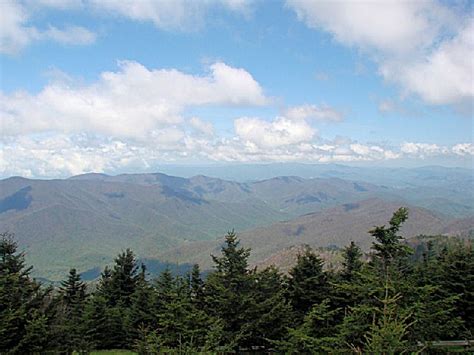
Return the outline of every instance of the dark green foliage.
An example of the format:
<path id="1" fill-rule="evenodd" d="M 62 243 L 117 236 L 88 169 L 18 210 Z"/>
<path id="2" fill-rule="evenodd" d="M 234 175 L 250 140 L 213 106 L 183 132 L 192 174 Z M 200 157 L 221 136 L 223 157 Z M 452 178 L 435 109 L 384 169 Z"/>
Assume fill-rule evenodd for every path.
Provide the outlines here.
<path id="1" fill-rule="evenodd" d="M 286 287 L 277 268 L 269 267 L 255 274 L 255 283 L 253 291 L 251 292 L 252 306 L 252 312 L 253 320 L 247 325 L 252 335 L 252 345 L 264 348 L 269 348 L 271 343 L 276 340 L 281 339 L 287 334 L 287 328 L 291 325 L 292 319 L 292 309 L 290 303 L 285 299 Z"/>
<path id="2" fill-rule="evenodd" d="M 388 265 L 399 257 L 406 256 L 410 251 L 409 247 L 401 243 L 403 237 L 399 236 L 398 233 L 401 226 L 408 218 L 408 210 L 405 208 L 401 208 L 395 212 L 389 223 L 389 227 L 382 226 L 378 226 L 369 232 L 375 239 L 372 248 L 375 252 L 375 256 L 382 262 L 384 268 L 388 267 Z"/>
<path id="3" fill-rule="evenodd" d="M 248 261 L 250 250 L 241 247 L 234 231 L 227 233 L 220 255 L 212 257 L 216 268 L 203 280 L 198 264 L 186 276 L 174 276 L 168 268 L 155 280 L 148 280 L 145 265 L 139 265 L 132 251 L 127 250 L 118 255 L 113 266 L 104 270 L 99 281 L 88 290 L 75 269 L 71 269 L 67 278 L 55 292 L 40 285 L 29 277 L 30 272 L 10 235 L 3 233 L 0 245 L 0 352 L 23 353 L 52 351 L 61 353 L 86 352 L 92 349 L 136 349 L 140 354 L 218 352 L 346 353 L 366 353 L 389 354 L 420 351 L 419 343 L 442 340 L 471 338 L 473 334 L 474 304 L 474 256 L 471 242 L 441 237 L 421 237 L 414 254 L 399 234 L 400 227 L 407 218 L 407 210 L 402 208 L 395 212 L 387 227 L 379 226 L 370 231 L 374 239 L 371 254 L 364 257 L 358 246 L 352 242 L 343 250 L 341 269 L 325 271 L 322 259 L 308 247 L 298 258 L 296 264 L 285 277 L 274 267 L 259 270 L 249 268 Z"/>
<path id="4" fill-rule="evenodd" d="M 17 253 L 17 245 L 13 239 L 13 235 L 4 232 L 0 237 L 0 352 L 23 353 L 27 351 L 41 351 L 46 349 L 48 344 L 48 317 L 46 312 L 50 289 L 45 289 L 29 277 L 31 267 L 26 267 L 24 261 L 24 253 Z"/>
<path id="5" fill-rule="evenodd" d="M 226 344 L 232 348 L 246 347 L 251 337 L 251 328 L 249 324 L 253 318 L 253 310 L 254 300 L 252 296 L 252 292 L 255 281 L 255 273 L 248 270 L 248 265 L 247 261 L 250 252 L 249 249 L 239 248 L 239 242 L 233 231 L 228 233 L 225 239 L 225 244 L 222 248 L 222 257 L 212 256 L 215 264 L 215 271 L 208 276 L 205 288 L 205 297 L 206 307 L 209 313 L 214 318 L 219 318 L 222 322 L 222 337 L 220 341 L 222 345 Z"/>
<path id="6" fill-rule="evenodd" d="M 321 303 L 327 296 L 329 288 L 326 272 L 323 271 L 323 262 L 321 258 L 311 250 L 308 246 L 303 255 L 299 255 L 296 264 L 290 272 L 289 290 L 288 290 L 289 298 L 298 317 L 302 319 L 311 308 L 315 304 Z"/>
<path id="7" fill-rule="evenodd" d="M 135 290 L 131 296 L 131 305 L 128 311 L 128 320 L 127 324 L 131 338 L 135 339 L 139 338 L 140 329 L 147 329 L 156 327 L 157 323 L 157 318 L 153 311 L 154 299 L 154 291 L 151 285 L 146 281 L 146 268 L 143 264 L 142 267 L 141 272 L 137 280 Z"/>
<path id="8" fill-rule="evenodd" d="M 335 316 L 339 310 L 331 308 L 329 300 L 327 299 L 318 304 L 314 304 L 309 312 L 305 317 L 303 323 L 298 327 L 294 329 L 289 329 L 289 333 L 288 340 L 276 342 L 279 349 L 291 353 L 322 353 L 330 351 L 334 349 L 337 343 L 335 324 L 334 325 Z"/>
<path id="9" fill-rule="evenodd" d="M 82 323 L 86 302 L 86 286 L 81 280 L 80 276 L 75 269 L 71 269 L 68 276 L 68 279 L 62 282 L 59 291 L 58 301 L 56 305 L 56 327 L 57 333 L 54 335 L 57 337 L 56 342 L 61 344 L 60 348 L 66 351 L 83 350 L 88 348 L 88 344 L 83 335 L 84 330 Z"/>
<path id="10" fill-rule="evenodd" d="M 472 338 L 474 334 L 474 250 L 472 244 L 456 243 L 448 249 L 441 252 L 436 261 L 440 264 L 440 271 L 436 278 L 439 286 L 440 293 L 446 297 L 457 295 L 456 299 L 454 303 L 454 314 L 459 317 L 464 321 L 465 331 L 465 336 Z"/>
<path id="11" fill-rule="evenodd" d="M 356 278 L 358 274 L 361 270 L 363 263 L 361 259 L 362 255 L 361 249 L 352 241 L 351 241 L 350 245 L 344 248 L 343 253 L 343 257 L 344 259 L 342 263 L 343 268 L 341 272 L 341 276 L 345 281 L 349 282 Z"/>
<path id="12" fill-rule="evenodd" d="M 120 305 L 127 307 L 131 305 L 131 296 L 135 291 L 136 285 L 140 276 L 139 273 L 139 268 L 133 252 L 128 248 L 126 251 L 118 255 L 118 256 L 115 260 L 115 264 L 113 269 L 110 274 L 110 288 L 107 295 L 108 301 L 113 306 L 121 304 Z"/>

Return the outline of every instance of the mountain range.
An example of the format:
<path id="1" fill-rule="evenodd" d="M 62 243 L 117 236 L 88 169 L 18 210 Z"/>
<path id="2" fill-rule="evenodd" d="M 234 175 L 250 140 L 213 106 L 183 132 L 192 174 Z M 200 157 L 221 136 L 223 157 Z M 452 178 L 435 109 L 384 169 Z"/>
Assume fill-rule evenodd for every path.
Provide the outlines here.
<path id="1" fill-rule="evenodd" d="M 200 262 L 204 268 L 209 266 L 209 253 L 218 251 L 222 236 L 233 227 L 242 239 L 242 244 L 253 248 L 251 262 L 258 263 L 294 245 L 308 244 L 316 247 L 343 246 L 350 240 L 356 241 L 365 249 L 370 242 L 366 231 L 375 225 L 385 223 L 396 208 L 403 205 L 410 207 L 410 218 L 405 231 L 409 236 L 420 234 L 468 234 L 473 229 L 472 176 L 469 171 L 443 169 L 433 172 L 433 178 L 416 180 L 411 173 L 404 181 L 402 177 L 387 177 L 388 184 L 377 184 L 377 179 L 353 180 L 332 176 L 309 178 L 297 176 L 278 176 L 262 180 L 232 181 L 200 175 L 187 178 L 167 175 L 162 173 L 109 175 L 101 174 L 86 174 L 64 179 L 40 180 L 12 177 L 0 181 L 0 230 L 13 232 L 27 256 L 27 261 L 35 266 L 35 275 L 54 280 L 61 279 L 70 267 L 77 267 L 80 271 L 89 272 L 110 263 L 118 252 L 131 247 L 140 257 L 159 262 Z M 351 174 L 351 167 L 344 167 L 348 177 L 363 176 L 359 167 Z"/>

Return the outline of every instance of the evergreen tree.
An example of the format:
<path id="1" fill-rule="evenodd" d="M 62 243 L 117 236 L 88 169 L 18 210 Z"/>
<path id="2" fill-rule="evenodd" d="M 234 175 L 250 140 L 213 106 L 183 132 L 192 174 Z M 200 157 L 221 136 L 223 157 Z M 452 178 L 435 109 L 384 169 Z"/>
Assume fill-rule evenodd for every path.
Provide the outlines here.
<path id="1" fill-rule="evenodd" d="M 109 300 L 112 306 L 119 304 L 128 308 L 131 304 L 131 297 L 135 290 L 137 282 L 139 278 L 139 267 L 133 252 L 129 249 L 127 249 L 116 257 L 114 266 L 110 276 L 110 289 Z"/>
<path id="2" fill-rule="evenodd" d="M 202 303 L 203 291 L 204 282 L 203 281 L 201 277 L 201 274 L 200 269 L 198 264 L 194 264 L 190 276 L 190 284 L 192 300 L 197 304 L 198 304 Z"/>
<path id="3" fill-rule="evenodd" d="M 443 297 L 456 297 L 454 315 L 460 317 L 464 323 L 465 332 L 464 337 L 472 337 L 474 334 L 474 249 L 471 242 L 461 242 L 455 243 L 443 250 L 438 257 L 439 269 L 436 279 Z"/>
<path id="4" fill-rule="evenodd" d="M 1 233 L 0 238 L 0 352 L 24 353 L 31 350 L 40 351 L 47 349 L 49 339 L 48 324 L 48 318 L 45 312 L 51 290 L 50 288 L 43 289 L 40 284 L 31 279 L 29 275 L 32 267 L 25 267 L 24 254 L 17 252 L 17 244 L 14 240 L 13 235 L 9 233 Z"/>
<path id="5" fill-rule="evenodd" d="M 128 310 L 127 325 L 131 339 L 138 339 L 140 336 L 140 332 L 156 328 L 157 324 L 157 317 L 153 310 L 154 302 L 154 291 L 146 279 L 146 267 L 142 263 L 141 271 L 137 280 L 135 290 L 131 297 L 132 303 Z"/>
<path id="6" fill-rule="evenodd" d="M 214 318 L 221 319 L 222 323 L 222 328 L 220 345 L 225 345 L 230 348 L 235 349 L 251 346 L 252 340 L 251 328 L 247 325 L 253 321 L 254 307 L 253 309 L 254 301 L 252 298 L 252 291 L 254 284 L 254 272 L 249 271 L 247 262 L 250 251 L 249 249 L 239 248 L 239 242 L 235 233 L 232 231 L 225 236 L 225 243 L 222 249 L 222 257 L 212 256 L 215 266 L 215 271 L 209 275 L 206 281 L 205 288 L 206 307 L 209 314 Z"/>
<path id="7" fill-rule="evenodd" d="M 252 346 L 262 349 L 268 349 L 272 347 L 273 342 L 286 337 L 287 333 L 287 328 L 291 326 L 292 322 L 292 308 L 285 296 L 286 292 L 286 287 L 278 270 L 274 267 L 270 267 L 256 273 L 251 299 L 253 300 L 253 319 L 247 325 L 252 335 Z"/>
<path id="8" fill-rule="evenodd" d="M 378 226 L 369 232 L 375 239 L 372 245 L 372 249 L 374 250 L 374 255 L 376 260 L 380 261 L 384 272 L 386 272 L 392 262 L 402 257 L 406 257 L 410 252 L 410 248 L 406 245 L 402 243 L 403 237 L 398 235 L 401 225 L 408 219 L 408 210 L 402 207 L 395 212 L 389 222 L 389 227 L 382 226 Z"/>
<path id="9" fill-rule="evenodd" d="M 128 348 L 130 344 L 128 337 L 128 333 L 125 324 L 126 315 L 122 307 L 112 307 L 107 304 L 107 300 L 100 294 L 95 294 L 87 301 L 83 317 L 84 333 L 86 339 L 94 349 L 113 349 Z"/>
<path id="10" fill-rule="evenodd" d="M 113 269 L 105 268 L 101 276 L 96 294 L 91 299 L 87 305 L 84 317 L 88 329 L 87 333 L 91 342 L 101 349 L 114 348 L 127 348 L 136 334 L 136 330 L 130 328 L 130 309 L 132 306 L 132 297 L 142 276 L 139 272 L 139 266 L 132 251 L 128 249 L 116 257 Z"/>
<path id="11" fill-rule="evenodd" d="M 336 287 L 338 298 L 347 297 L 347 303 L 343 301 L 339 303 L 345 307 L 345 316 L 339 328 L 339 340 L 353 348 L 367 348 L 375 349 L 376 344 L 384 344 L 384 338 L 390 345 L 389 337 L 408 336 L 407 332 L 398 333 L 403 325 L 410 325 L 409 319 L 392 317 L 390 313 L 395 307 L 399 313 L 410 314 L 407 308 L 407 299 L 406 294 L 412 291 L 411 283 L 407 277 L 408 275 L 406 266 L 410 249 L 402 243 L 403 238 L 397 234 L 401 226 L 407 219 L 408 213 L 405 208 L 400 208 L 393 215 L 389 222 L 389 227 L 379 226 L 368 232 L 375 238 L 372 247 L 373 252 L 371 262 L 356 273 L 351 273 L 351 281 L 347 282 L 349 268 L 348 265 L 353 264 L 353 256 L 357 255 L 357 250 L 350 246 L 345 251 L 344 269 L 341 274 L 342 281 Z M 363 338 L 369 339 L 364 343 Z M 400 339 L 404 343 L 407 339 Z"/>
<path id="12" fill-rule="evenodd" d="M 299 319 L 302 320 L 304 316 L 311 308 L 315 304 L 321 303 L 327 296 L 329 288 L 327 275 L 323 270 L 323 262 L 320 257 L 313 252 L 308 246 L 304 253 L 298 256 L 296 265 L 289 272 L 290 276 L 288 294 L 293 307 L 296 312 Z"/>
<path id="13" fill-rule="evenodd" d="M 279 341 L 275 342 L 279 349 L 288 353 L 324 353 L 334 351 L 337 344 L 336 332 L 334 320 L 335 315 L 338 313 L 339 309 L 331 309 L 329 300 L 326 299 L 320 303 L 313 305 L 309 313 L 305 316 L 302 324 L 296 328 L 289 330 L 289 335 L 287 340 Z"/>
<path id="14" fill-rule="evenodd" d="M 65 307 L 65 312 L 68 317 L 76 320 L 81 317 L 83 310 L 86 297 L 86 287 L 85 283 L 81 281 L 81 276 L 77 273 L 76 269 L 72 268 L 69 272 L 68 279 L 62 282 L 59 291 L 62 300 Z"/>
<path id="15" fill-rule="evenodd" d="M 409 321 L 412 315 L 406 314 L 406 310 L 400 309 L 398 305 L 400 295 L 390 296 L 387 287 L 385 297 L 381 300 L 382 306 L 375 309 L 374 319 L 370 329 L 366 336 L 365 352 L 379 354 L 397 354 L 407 350 L 407 338 L 410 326 L 413 325 Z"/>
<path id="16" fill-rule="evenodd" d="M 171 272 L 169 268 L 166 268 L 159 276 L 155 283 L 154 308 L 155 314 L 160 314 L 164 312 L 166 305 L 171 302 L 173 295 L 173 290 L 175 281 Z"/>
<path id="17" fill-rule="evenodd" d="M 61 337 L 62 348 L 68 351 L 79 350 L 87 348 L 88 344 L 84 340 L 82 323 L 81 323 L 84 311 L 86 299 L 86 285 L 81 281 L 81 277 L 74 268 L 69 271 L 68 279 L 62 282 L 59 291 L 59 299 L 56 319 L 58 320 L 59 333 L 57 336 Z"/>
<path id="18" fill-rule="evenodd" d="M 342 256 L 343 256 L 343 263 L 342 261 L 343 269 L 341 275 L 344 281 L 351 282 L 357 275 L 361 270 L 363 264 L 361 259 L 362 255 L 361 249 L 352 241 L 349 245 L 344 248 Z"/>
<path id="19" fill-rule="evenodd" d="M 157 332 L 160 345 L 163 349 L 173 349 L 195 351 L 204 347 L 206 339 L 207 330 L 211 324 L 209 319 L 203 310 L 198 308 L 192 301 L 189 280 L 182 277 L 176 277 L 172 285 L 172 289 L 162 311 L 158 316 L 158 327 Z"/>

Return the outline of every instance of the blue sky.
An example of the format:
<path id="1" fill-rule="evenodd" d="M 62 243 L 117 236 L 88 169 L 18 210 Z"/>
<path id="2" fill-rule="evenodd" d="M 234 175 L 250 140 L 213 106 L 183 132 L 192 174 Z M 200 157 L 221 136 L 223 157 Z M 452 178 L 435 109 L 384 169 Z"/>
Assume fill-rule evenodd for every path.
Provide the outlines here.
<path id="1" fill-rule="evenodd" d="M 65 176 L 87 172 L 156 171 L 162 163 L 288 162 L 365 164 L 402 166 L 435 164 L 473 167 L 473 65 L 474 31 L 471 2 L 391 2 L 251 1 L 238 0 L 174 1 L 23 0 L 1 2 L 0 47 L 1 72 L 0 120 L 2 135 L 0 142 L 0 176 L 20 175 L 38 177 Z"/>

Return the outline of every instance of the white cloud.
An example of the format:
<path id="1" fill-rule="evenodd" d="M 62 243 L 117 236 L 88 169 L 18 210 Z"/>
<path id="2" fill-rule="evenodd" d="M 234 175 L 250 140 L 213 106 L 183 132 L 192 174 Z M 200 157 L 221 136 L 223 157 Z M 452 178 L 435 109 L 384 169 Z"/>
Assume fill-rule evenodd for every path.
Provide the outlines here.
<path id="1" fill-rule="evenodd" d="M 388 81 L 399 85 L 405 93 L 416 94 L 429 104 L 458 104 L 474 98 L 473 62 L 474 50 L 474 30 L 472 12 L 468 10 L 459 10 L 455 6 L 450 8 L 435 0 L 419 1 L 336 1 L 287 0 L 287 6 L 296 12 L 298 18 L 310 27 L 328 32 L 340 43 L 358 48 L 370 54 L 379 66 L 379 72 Z"/>
<path id="2" fill-rule="evenodd" d="M 401 67 L 399 62 L 394 63 L 389 61 L 383 64 L 380 70 L 382 74 L 387 80 L 402 84 L 408 91 L 416 93 L 420 95 L 422 99 L 431 104 L 446 104 L 464 102 L 474 99 L 474 79 L 473 75 L 474 67 L 473 61 L 474 53 L 474 22 L 460 31 L 454 38 L 445 41 L 434 50 L 426 58 L 418 58 L 409 65 Z"/>
<path id="3" fill-rule="evenodd" d="M 271 122 L 256 118 L 249 118 L 245 117 L 234 120 L 234 127 L 237 135 L 244 141 L 248 143 L 253 144 L 259 147 L 270 148 L 292 145 L 298 143 L 309 141 L 315 136 L 316 132 L 305 120 L 296 121 L 283 117 L 279 117 Z"/>
<path id="4" fill-rule="evenodd" d="M 0 26 L 0 52 L 12 54 L 26 46 L 39 35 L 37 29 L 26 25 L 29 16 L 24 8 L 19 3 L 12 1 L 2 1 L 0 4 L 0 11 L 2 12 Z"/>
<path id="5" fill-rule="evenodd" d="M 1 19 L 0 24 L 0 53 L 11 54 L 15 54 L 34 41 L 43 40 L 51 40 L 70 45 L 83 45 L 93 43 L 96 39 L 96 34 L 83 27 L 75 26 L 71 26 L 61 29 L 51 26 L 47 29 L 43 30 L 29 24 L 31 14 L 27 7 L 18 2 L 9 0 L 5 0 L 0 2 Z"/>
<path id="6" fill-rule="evenodd" d="M 0 123 L 3 135 L 15 135 L 53 131 L 65 133 L 78 133 L 85 132 L 139 139 L 152 138 L 155 131 L 167 126 L 180 124 L 183 120 L 182 113 L 186 107 L 204 105 L 264 105 L 267 101 L 260 86 L 249 73 L 242 69 L 230 67 L 223 63 L 212 64 L 207 75 L 203 76 L 187 74 L 174 69 L 149 69 L 138 63 L 125 61 L 120 63 L 118 72 L 103 72 L 97 82 L 86 86 L 74 86 L 69 81 L 49 84 L 34 96 L 24 92 L 18 92 L 8 95 L 0 94 Z"/>
<path id="7" fill-rule="evenodd" d="M 401 145 L 401 152 L 408 155 L 412 155 L 420 158 L 424 158 L 428 156 L 431 156 L 443 154 L 447 154 L 450 150 L 448 148 L 439 146 L 436 144 L 418 143 L 406 142 Z"/>
<path id="8" fill-rule="evenodd" d="M 461 156 L 466 156 L 471 155 L 469 156 L 474 156 L 474 144 L 472 143 L 460 143 L 462 144 L 457 144 L 454 146 L 451 149 L 454 154 Z"/>
<path id="9" fill-rule="evenodd" d="M 90 30 L 83 27 L 71 25 L 64 28 L 58 28 L 54 26 L 45 29 L 39 28 L 31 24 L 31 20 L 34 15 L 44 9 L 53 9 L 61 11 L 84 11 L 98 15 L 104 15 L 121 16 L 136 21 L 150 21 L 158 28 L 166 30 L 182 30 L 189 31 L 198 29 L 204 25 L 207 17 L 212 9 L 220 7 L 229 11 L 247 16 L 252 12 L 252 0 L 205 0 L 201 1 L 187 0 L 141 0 L 137 1 L 121 0 L 13 0 L 1 0 L 0 5 L 1 20 L 0 25 L 0 53 L 9 54 L 16 54 L 31 43 L 35 41 L 50 40 L 69 45 L 86 45 L 95 42 L 97 35 Z"/>
<path id="10" fill-rule="evenodd" d="M 234 121 L 234 128 L 238 138 L 247 145 L 247 148 L 252 147 L 271 149 L 279 147 L 286 147 L 302 143 L 301 147 L 305 146 L 304 144 L 314 140 L 317 136 L 317 130 L 310 124 L 311 120 L 322 121 L 338 121 L 342 120 L 342 114 L 333 108 L 326 105 L 317 106 L 315 105 L 304 105 L 291 107 L 284 111 L 283 115 L 270 121 L 254 117 L 243 117 L 239 118 Z"/>
<path id="11" fill-rule="evenodd" d="M 319 106 L 313 105 L 306 105 L 291 107 L 286 110 L 284 114 L 286 118 L 299 120 L 304 119 L 312 119 L 322 121 L 329 121 L 338 122 L 343 120 L 344 115 L 339 111 L 329 106 L 323 104 Z"/>
<path id="12" fill-rule="evenodd" d="M 53 177 L 66 176 L 90 172 L 102 172 L 113 173 L 126 170 L 131 171 L 152 171 L 163 162 L 195 161 L 246 162 L 336 162 L 381 161 L 408 158 L 423 158 L 440 156 L 451 157 L 460 156 L 468 159 L 474 157 L 474 146 L 470 143 L 457 144 L 451 147 L 422 143 L 405 143 L 399 147 L 386 147 L 382 145 L 343 141 L 338 142 L 301 141 L 285 145 L 258 145 L 252 141 L 245 140 L 240 137 L 210 139 L 202 136 L 194 136 L 183 131 L 177 127 L 168 127 L 157 134 L 154 141 L 138 141 L 84 134 L 67 135 L 63 134 L 46 134 L 12 137 L 0 141 L 0 176 L 20 175 L 30 177 Z"/>

